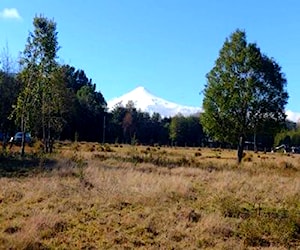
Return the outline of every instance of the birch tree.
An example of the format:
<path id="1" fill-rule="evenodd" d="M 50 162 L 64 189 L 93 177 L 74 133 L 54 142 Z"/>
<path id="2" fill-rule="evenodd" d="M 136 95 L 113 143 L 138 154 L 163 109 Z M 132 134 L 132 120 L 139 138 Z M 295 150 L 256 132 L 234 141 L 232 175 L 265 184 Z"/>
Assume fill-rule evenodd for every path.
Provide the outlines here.
<path id="1" fill-rule="evenodd" d="M 29 33 L 26 45 L 20 61 L 22 69 L 20 75 L 20 79 L 23 85 L 22 91 L 19 96 L 15 110 L 16 118 L 20 124 L 21 130 L 24 134 L 29 130 L 37 136 L 41 137 L 44 144 L 44 151 L 47 152 L 51 151 L 52 134 L 55 129 L 54 124 L 58 125 L 62 120 L 62 109 L 64 100 L 63 95 L 64 91 L 63 86 L 64 83 L 57 77 L 59 70 L 57 61 L 57 53 L 59 49 L 57 38 L 56 24 L 54 21 L 42 16 L 36 16 L 33 20 L 34 31 Z"/>

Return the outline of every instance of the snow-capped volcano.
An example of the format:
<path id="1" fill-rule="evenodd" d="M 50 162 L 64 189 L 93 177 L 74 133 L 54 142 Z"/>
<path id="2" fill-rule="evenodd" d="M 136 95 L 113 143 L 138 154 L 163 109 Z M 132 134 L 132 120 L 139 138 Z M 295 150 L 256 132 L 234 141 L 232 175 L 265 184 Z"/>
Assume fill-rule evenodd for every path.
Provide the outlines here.
<path id="1" fill-rule="evenodd" d="M 111 110 L 117 105 L 121 105 L 125 107 L 128 102 L 132 101 L 137 109 L 152 114 L 155 112 L 160 114 L 163 117 L 172 117 L 180 113 L 185 116 L 193 115 L 202 111 L 203 110 L 199 107 L 183 106 L 163 99 L 155 96 L 148 91 L 143 87 L 140 86 L 126 94 L 122 95 L 121 97 L 115 98 L 109 101 L 108 102 L 108 109 Z"/>

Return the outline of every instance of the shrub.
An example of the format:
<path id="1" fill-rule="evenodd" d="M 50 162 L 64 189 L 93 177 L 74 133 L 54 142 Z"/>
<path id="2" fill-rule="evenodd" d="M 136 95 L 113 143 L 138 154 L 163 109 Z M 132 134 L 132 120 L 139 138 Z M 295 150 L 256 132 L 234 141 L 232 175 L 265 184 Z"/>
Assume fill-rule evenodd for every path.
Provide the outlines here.
<path id="1" fill-rule="evenodd" d="M 276 244 L 283 245 L 287 247 L 291 247 L 294 241 L 300 238 L 299 229 L 299 225 L 294 218 L 288 215 L 286 218 L 280 218 L 281 215 L 275 213 L 274 216 L 279 218 L 270 218 L 266 214 L 256 215 L 245 220 L 241 222 L 239 229 L 241 235 L 244 239 L 245 246 L 258 247 L 267 247 L 272 244 Z"/>
<path id="2" fill-rule="evenodd" d="M 195 157 L 197 157 L 202 156 L 201 152 L 195 152 Z"/>
<path id="3" fill-rule="evenodd" d="M 79 143 L 77 142 L 76 142 L 72 144 L 71 149 L 75 151 L 79 151 L 80 147 Z"/>
<path id="4" fill-rule="evenodd" d="M 294 165 L 292 163 L 284 161 L 280 161 L 279 163 L 279 167 L 283 169 L 295 169 Z"/>
<path id="5" fill-rule="evenodd" d="M 43 152 L 44 148 L 44 145 L 42 141 L 41 140 L 37 140 L 34 144 L 33 146 L 36 152 Z"/>
<path id="6" fill-rule="evenodd" d="M 248 154 L 244 153 L 243 156 L 243 161 L 246 162 L 252 162 L 253 158 L 253 155 L 252 154 Z"/>

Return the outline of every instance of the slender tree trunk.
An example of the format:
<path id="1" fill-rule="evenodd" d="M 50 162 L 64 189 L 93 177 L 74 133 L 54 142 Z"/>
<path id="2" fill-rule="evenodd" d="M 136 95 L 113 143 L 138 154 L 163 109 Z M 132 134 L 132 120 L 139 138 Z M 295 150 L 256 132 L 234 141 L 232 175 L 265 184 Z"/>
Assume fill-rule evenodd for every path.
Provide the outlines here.
<path id="1" fill-rule="evenodd" d="M 22 132 L 21 148 L 21 156 L 23 157 L 25 154 L 25 132 Z"/>
<path id="2" fill-rule="evenodd" d="M 42 127 L 43 139 L 44 153 L 47 153 L 48 149 L 47 142 L 46 132 L 45 117 L 45 97 L 44 90 L 43 88 L 42 97 L 42 102 L 41 106 L 42 112 Z"/>
<path id="3" fill-rule="evenodd" d="M 41 136 L 43 136 L 43 140 L 44 152 L 46 152 L 46 147 L 47 149 L 46 142 L 46 134 L 44 122 L 44 115 L 42 111 L 42 131 L 43 135 Z"/>
<path id="4" fill-rule="evenodd" d="M 48 122 L 48 139 L 47 137 L 48 149 L 49 153 L 52 153 L 52 146 L 51 133 L 51 129 L 50 118 L 50 114 L 48 118 L 49 119 Z"/>
<path id="5" fill-rule="evenodd" d="M 2 149 L 4 153 L 6 151 L 7 143 L 7 138 L 8 140 L 7 136 L 7 132 L 8 131 L 4 130 L 2 144 Z"/>
<path id="6" fill-rule="evenodd" d="M 21 139 L 21 156 L 22 158 L 25 154 L 25 127 L 24 114 L 22 114 L 21 123 L 22 141 Z M 12 143 L 14 143 L 13 140 Z"/>
<path id="7" fill-rule="evenodd" d="M 257 147 L 257 139 L 256 132 L 254 132 L 254 139 L 253 137 L 254 141 L 253 144 L 254 142 L 254 152 L 257 153 L 258 152 Z"/>
<path id="8" fill-rule="evenodd" d="M 53 150 L 54 139 L 50 139 L 49 144 L 49 153 L 52 154 Z"/>
<path id="9" fill-rule="evenodd" d="M 239 139 L 239 141 L 237 153 L 237 160 L 238 164 L 240 164 L 242 160 L 243 156 L 244 144 L 244 137 L 242 134 Z"/>

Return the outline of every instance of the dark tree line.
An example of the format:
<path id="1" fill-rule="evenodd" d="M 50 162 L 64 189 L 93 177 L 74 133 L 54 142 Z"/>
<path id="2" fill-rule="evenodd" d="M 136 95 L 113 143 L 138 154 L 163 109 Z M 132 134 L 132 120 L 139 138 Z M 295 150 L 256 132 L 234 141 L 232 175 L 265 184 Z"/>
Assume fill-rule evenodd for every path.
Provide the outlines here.
<path id="1" fill-rule="evenodd" d="M 154 145 L 154 144 L 167 145 L 175 145 L 182 146 L 186 145 L 193 146 L 200 146 L 204 137 L 203 131 L 199 121 L 199 116 L 194 116 L 188 117 L 178 116 L 171 118 L 162 118 L 159 113 L 150 114 L 136 109 L 132 103 L 128 103 L 125 107 L 119 105 L 109 112 L 106 109 L 106 102 L 101 92 L 96 90 L 96 85 L 88 78 L 83 70 L 77 70 L 73 67 L 69 65 L 58 66 L 57 75 L 63 83 L 63 88 L 61 92 L 64 96 L 65 105 L 63 114 L 60 118 L 62 119 L 62 124 L 60 129 L 51 131 L 53 139 L 68 140 L 93 141 L 115 143 L 136 143 Z M 12 119 L 11 115 L 18 100 L 18 96 L 22 93 L 22 85 L 19 74 L 8 73 L 1 69 L 0 74 L 0 101 L 2 104 L 0 107 L 0 131 L 4 134 L 12 135 L 16 132 L 21 130 L 21 124 Z M 32 124 L 30 131 L 32 136 L 41 139 L 43 138 L 43 131 L 39 124 Z"/>
<path id="2" fill-rule="evenodd" d="M 96 84 L 89 78 L 88 78 L 83 70 L 77 69 L 69 65 L 61 65 L 59 68 L 59 76 L 64 85 L 63 91 L 66 103 L 64 115 L 61 118 L 63 121 L 61 129 L 53 133 L 53 139 L 87 141 L 114 143 L 136 143 L 150 145 L 158 144 L 163 145 L 186 146 L 213 146 L 217 147 L 226 145 L 216 141 L 212 144 L 207 135 L 203 132 L 203 128 L 199 120 L 199 115 L 186 117 L 179 115 L 174 117 L 162 118 L 159 113 L 150 114 L 137 109 L 131 102 L 124 106 L 118 105 L 111 111 L 106 111 L 106 102 L 101 92 L 95 89 Z M 0 72 L 0 100 L 3 105 L 0 106 L 0 124 L 2 133 L 11 135 L 20 130 L 20 125 L 10 118 L 13 108 L 22 89 L 18 74 L 7 73 L 2 69 Z M 268 129 L 263 129 L 263 132 L 257 134 L 257 144 L 269 148 L 273 146 L 274 140 L 274 133 L 267 133 Z M 37 126 L 30 131 L 33 136 L 42 140 L 42 130 Z M 248 140 L 253 141 L 253 134 L 248 134 Z M 232 143 L 231 147 L 236 147 Z"/>
<path id="3" fill-rule="evenodd" d="M 66 92 L 68 93 L 69 99 L 68 105 L 69 107 L 69 111 L 65 118 L 65 124 L 58 138 L 63 139 L 93 141 L 99 141 L 102 136 L 104 114 L 106 106 L 106 102 L 101 92 L 96 91 L 96 85 L 88 78 L 83 70 L 76 70 L 75 68 L 68 65 L 62 65 L 62 79 L 66 86 Z"/>
<path id="4" fill-rule="evenodd" d="M 279 133 L 277 133 L 274 139 L 274 144 L 275 146 L 279 146 L 283 144 L 288 148 L 295 147 L 300 147 L 300 124 L 298 123 L 287 122 L 285 129 L 284 129 Z"/>
<path id="5" fill-rule="evenodd" d="M 198 115 L 188 117 L 184 117 L 180 115 L 170 118 L 163 118 L 157 113 L 153 113 L 151 116 L 149 113 L 138 110 L 134 107 L 133 103 L 129 102 L 125 107 L 118 105 L 109 113 L 107 113 L 108 117 L 107 130 L 107 141 L 113 143 L 113 142 L 128 143 L 137 143 L 151 145 L 157 144 L 161 145 L 196 146 L 200 146 L 205 138 L 199 119 Z"/>
<path id="6" fill-rule="evenodd" d="M 91 79 L 86 76 L 84 70 L 76 69 L 69 65 L 58 65 L 54 74 L 53 81 L 60 80 L 62 88 L 60 92 L 60 96 L 64 101 L 63 115 L 61 115 L 61 126 L 58 130 L 53 128 L 52 135 L 53 139 L 103 142 L 114 143 L 135 143 L 151 145 L 160 144 L 158 145 L 201 146 L 205 137 L 199 119 L 199 115 L 188 117 L 178 116 L 171 118 L 163 118 L 157 113 L 151 114 L 139 110 L 130 102 L 125 106 L 118 105 L 111 111 L 106 111 L 106 102 L 101 92 L 96 90 L 96 85 Z M 14 119 L 11 115 L 18 101 L 18 98 L 24 89 L 21 76 L 23 72 L 15 73 L 6 72 L 2 69 L 0 72 L 0 101 L 4 104 L 0 106 L 1 118 L 0 124 L 2 133 L 12 135 L 16 132 L 21 130 L 21 124 Z M 33 137 L 39 139 L 43 139 L 43 132 L 39 122 L 30 126 L 30 131 Z"/>

